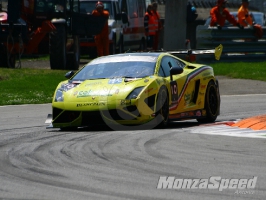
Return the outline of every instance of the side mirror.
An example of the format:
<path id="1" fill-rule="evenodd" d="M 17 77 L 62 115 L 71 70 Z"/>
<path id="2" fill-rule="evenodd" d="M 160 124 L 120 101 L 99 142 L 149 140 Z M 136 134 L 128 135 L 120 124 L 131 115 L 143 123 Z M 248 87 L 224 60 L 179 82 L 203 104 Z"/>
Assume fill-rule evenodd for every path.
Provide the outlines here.
<path id="1" fill-rule="evenodd" d="M 69 79 L 76 73 L 74 71 L 70 71 L 66 73 L 65 76 L 68 80 Z"/>
<path id="2" fill-rule="evenodd" d="M 171 66 L 170 72 L 171 80 L 173 80 L 172 76 L 175 75 L 183 73 L 183 68 L 182 68 L 179 66 L 173 66 L 172 68 Z"/>

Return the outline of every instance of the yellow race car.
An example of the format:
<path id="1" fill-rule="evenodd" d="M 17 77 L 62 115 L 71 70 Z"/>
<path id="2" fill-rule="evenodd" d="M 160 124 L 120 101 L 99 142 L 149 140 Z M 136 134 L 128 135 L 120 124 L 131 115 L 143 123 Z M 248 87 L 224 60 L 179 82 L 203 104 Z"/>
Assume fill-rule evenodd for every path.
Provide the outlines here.
<path id="1" fill-rule="evenodd" d="M 174 56 L 174 52 L 143 52 L 139 53 L 129 53 L 119 54 L 96 58 L 87 64 L 76 73 L 72 71 L 64 75 L 69 79 L 60 83 L 57 87 L 54 94 L 52 105 L 52 111 L 50 127 L 65 129 L 70 129 L 104 123 L 113 127 L 128 125 L 148 126 L 150 128 L 166 126 L 170 121 L 189 119 L 196 119 L 200 122 L 214 122 L 219 114 L 220 110 L 220 98 L 218 82 L 214 75 L 212 67 L 207 65 L 201 64 L 191 63 Z"/>

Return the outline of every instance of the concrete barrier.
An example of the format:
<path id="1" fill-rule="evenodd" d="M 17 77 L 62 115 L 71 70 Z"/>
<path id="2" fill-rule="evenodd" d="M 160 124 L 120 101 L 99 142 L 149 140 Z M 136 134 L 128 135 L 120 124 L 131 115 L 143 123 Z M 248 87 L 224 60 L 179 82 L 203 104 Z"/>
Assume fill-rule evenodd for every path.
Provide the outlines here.
<path id="1" fill-rule="evenodd" d="M 219 30 L 215 27 L 210 27 L 199 25 L 196 30 L 196 49 L 212 49 L 216 47 L 220 44 L 224 45 L 223 46 L 223 52 L 220 60 L 223 61 L 266 61 L 266 27 L 263 27 L 264 34 L 262 38 L 258 39 L 255 35 L 255 30 L 248 28 L 240 29 L 237 27 L 223 27 L 222 30 Z M 197 56 L 197 61 L 208 61 L 210 62 L 216 60 L 208 55 Z"/>

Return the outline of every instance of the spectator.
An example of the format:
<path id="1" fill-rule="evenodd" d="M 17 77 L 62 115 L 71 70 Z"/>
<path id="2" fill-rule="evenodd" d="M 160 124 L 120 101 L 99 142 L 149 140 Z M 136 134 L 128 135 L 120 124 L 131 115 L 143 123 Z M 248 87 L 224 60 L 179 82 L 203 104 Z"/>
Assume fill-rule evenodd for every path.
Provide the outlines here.
<path id="1" fill-rule="evenodd" d="M 249 13 L 249 12 L 248 8 L 250 0 L 242 0 L 242 4 L 238 11 L 238 20 L 239 24 L 243 26 L 244 27 L 248 26 L 252 26 L 253 24 L 253 19 L 252 17 Z"/>
<path id="2" fill-rule="evenodd" d="M 217 5 L 211 9 L 210 13 L 211 19 L 210 26 L 215 26 L 220 30 L 221 30 L 225 23 L 225 20 L 229 21 L 232 25 L 237 26 L 242 29 L 243 28 L 237 21 L 234 17 L 234 16 L 230 14 L 230 13 L 226 7 L 227 0 L 217 0 Z"/>
<path id="3" fill-rule="evenodd" d="M 154 20 L 157 25 L 156 28 L 157 28 L 154 38 L 153 44 L 153 48 L 154 50 L 158 50 L 159 43 L 160 31 L 161 31 L 163 27 L 160 19 L 160 16 L 157 10 L 158 6 L 159 5 L 155 2 L 153 2 L 152 5 L 152 13 L 154 17 Z"/>
<path id="4" fill-rule="evenodd" d="M 262 38 L 263 34 L 263 30 L 261 26 L 258 24 L 256 24 L 253 18 L 253 17 L 249 12 L 248 8 L 250 0 L 242 0 L 242 4 L 238 11 L 238 18 L 239 24 L 244 27 L 248 27 L 252 29 L 254 29 L 255 33 L 254 32 L 255 36 L 259 39 Z"/>
<path id="5" fill-rule="evenodd" d="M 95 36 L 95 40 L 97 51 L 97 53 L 98 57 L 103 56 L 109 55 L 109 35 L 108 24 L 108 20 L 107 20 L 105 24 L 103 29 L 100 34 L 96 35 Z M 105 10 L 104 11 L 104 6 L 102 2 L 98 1 L 96 4 L 96 9 L 92 11 L 92 15 L 97 16 L 104 16 L 108 19 L 109 17 L 109 12 Z"/>
<path id="6" fill-rule="evenodd" d="M 154 38 L 156 33 L 157 28 L 157 24 L 155 20 L 155 18 L 152 12 L 152 5 L 150 4 L 147 6 L 147 10 L 144 17 L 144 24 L 145 32 L 147 43 L 147 49 L 153 49 Z"/>
<path id="7" fill-rule="evenodd" d="M 187 22 L 194 22 L 198 16 L 195 6 L 192 5 L 191 2 L 188 2 L 187 9 Z"/>

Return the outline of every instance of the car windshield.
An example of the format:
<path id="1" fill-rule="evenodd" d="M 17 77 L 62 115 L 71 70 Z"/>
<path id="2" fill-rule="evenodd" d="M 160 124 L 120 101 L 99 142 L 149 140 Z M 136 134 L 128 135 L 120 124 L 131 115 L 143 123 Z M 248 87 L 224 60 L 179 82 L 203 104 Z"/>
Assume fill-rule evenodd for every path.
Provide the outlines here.
<path id="1" fill-rule="evenodd" d="M 88 64 L 72 78 L 72 80 L 79 81 L 87 80 L 92 79 L 109 79 L 121 77 L 130 78 L 141 78 L 153 75 L 154 73 L 156 61 L 154 59 L 150 60 L 146 58 L 142 60 L 143 56 L 132 56 L 127 58 L 124 56 L 121 57 L 115 57 L 106 59 L 101 59 L 101 58 L 94 60 L 90 63 Z"/>
<path id="2" fill-rule="evenodd" d="M 82 13 L 91 14 L 94 9 L 95 11 L 95 6 L 98 1 L 81 1 L 80 4 L 80 12 Z M 112 8 L 111 1 L 105 2 L 106 1 L 101 1 L 104 5 L 104 9 L 108 11 L 109 13 L 110 18 L 112 19 L 114 18 Z"/>

